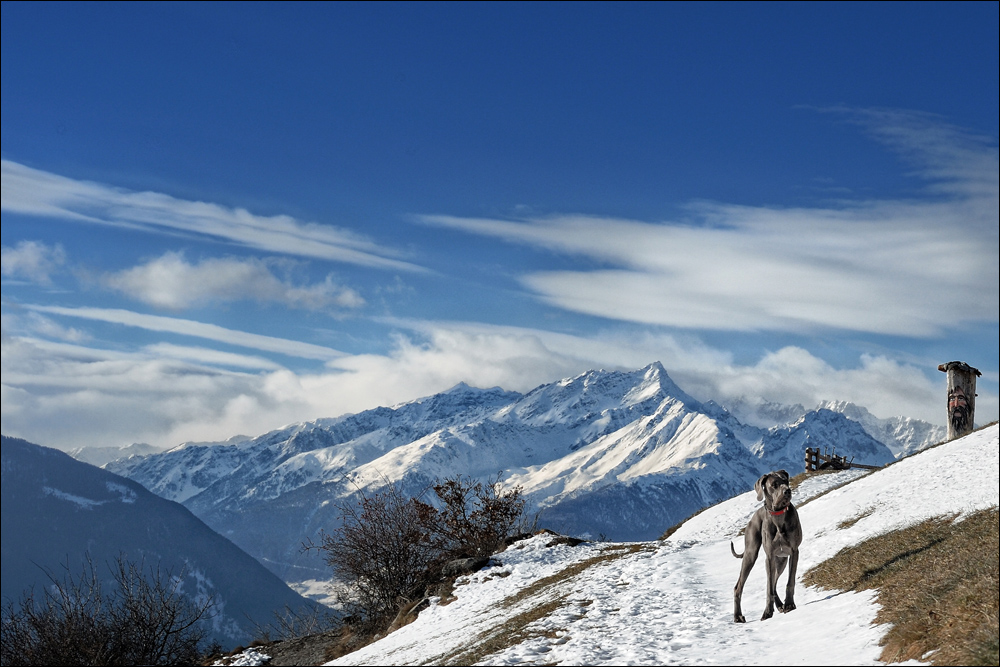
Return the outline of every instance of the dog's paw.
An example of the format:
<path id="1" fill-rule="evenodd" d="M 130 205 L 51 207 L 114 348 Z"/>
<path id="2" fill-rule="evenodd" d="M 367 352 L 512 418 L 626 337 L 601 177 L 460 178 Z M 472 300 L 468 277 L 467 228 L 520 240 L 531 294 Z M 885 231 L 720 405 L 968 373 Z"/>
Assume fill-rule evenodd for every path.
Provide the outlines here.
<path id="1" fill-rule="evenodd" d="M 734 617 L 734 622 L 737 623 L 746 623 L 746 621 L 745 617 L 741 614 L 735 614 Z"/>

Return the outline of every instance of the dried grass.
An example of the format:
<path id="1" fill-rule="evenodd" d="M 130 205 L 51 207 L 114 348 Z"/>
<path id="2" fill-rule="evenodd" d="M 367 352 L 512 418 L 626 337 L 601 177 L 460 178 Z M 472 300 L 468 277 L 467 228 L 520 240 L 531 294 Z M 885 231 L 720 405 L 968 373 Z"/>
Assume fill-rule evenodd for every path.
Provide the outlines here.
<path id="1" fill-rule="evenodd" d="M 869 507 L 851 518 L 843 520 L 836 525 L 837 529 L 843 530 L 853 526 L 863 519 L 872 515 L 875 511 L 875 507 Z"/>
<path id="2" fill-rule="evenodd" d="M 958 523 L 951 517 L 939 517 L 908 528 L 881 535 L 844 550 L 805 574 L 803 583 L 827 589 L 852 590 L 877 589 L 880 608 L 875 622 L 893 624 L 883 640 L 882 662 L 894 662 L 916 659 L 930 660 L 934 665 L 998 665 L 999 592 L 998 588 L 998 543 L 1000 536 L 997 508 L 977 512 Z"/>

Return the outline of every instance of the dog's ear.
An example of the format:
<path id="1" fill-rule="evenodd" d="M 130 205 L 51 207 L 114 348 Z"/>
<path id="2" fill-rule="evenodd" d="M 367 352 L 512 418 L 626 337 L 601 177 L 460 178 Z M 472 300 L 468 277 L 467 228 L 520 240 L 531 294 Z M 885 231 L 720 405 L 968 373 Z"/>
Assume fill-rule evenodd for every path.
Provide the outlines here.
<path id="1" fill-rule="evenodd" d="M 756 483 L 754 487 L 757 495 L 757 500 L 759 501 L 763 499 L 764 491 L 764 484 L 767 477 L 769 473 L 761 476 Z"/>
<path id="2" fill-rule="evenodd" d="M 776 474 L 782 477 L 783 477 L 786 482 L 789 480 L 789 473 L 783 469 L 781 470 L 776 471 Z"/>

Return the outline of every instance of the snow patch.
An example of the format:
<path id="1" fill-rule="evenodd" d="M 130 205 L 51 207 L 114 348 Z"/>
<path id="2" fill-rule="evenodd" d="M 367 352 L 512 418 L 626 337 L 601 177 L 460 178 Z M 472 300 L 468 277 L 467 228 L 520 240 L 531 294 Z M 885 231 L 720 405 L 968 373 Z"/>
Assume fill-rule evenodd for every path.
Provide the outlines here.
<path id="1" fill-rule="evenodd" d="M 135 503 L 137 496 L 136 492 L 123 484 L 112 482 L 106 482 L 106 487 L 109 492 L 118 494 L 122 503 L 131 504 Z"/>
<path id="2" fill-rule="evenodd" d="M 82 509 L 90 510 L 109 501 L 97 501 L 46 486 L 41 488 L 44 494 L 75 504 Z"/>

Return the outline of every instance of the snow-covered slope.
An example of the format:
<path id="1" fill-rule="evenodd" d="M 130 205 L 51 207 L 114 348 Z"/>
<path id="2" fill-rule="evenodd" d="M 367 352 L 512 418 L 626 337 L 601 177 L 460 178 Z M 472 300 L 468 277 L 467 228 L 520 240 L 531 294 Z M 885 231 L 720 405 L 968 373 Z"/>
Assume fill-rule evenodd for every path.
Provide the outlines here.
<path id="1" fill-rule="evenodd" d="M 273 620 L 272 613 L 285 609 L 314 609 L 316 604 L 303 598 L 231 542 L 218 535 L 183 506 L 154 495 L 135 482 L 74 459 L 62 452 L 13 438 L 2 437 L 2 597 L 16 602 L 27 588 L 48 586 L 47 571 L 60 578 L 67 563 L 73 576 L 78 576 L 87 553 L 101 576 L 111 579 L 106 563 L 112 563 L 120 554 L 149 568 L 184 576 L 183 590 L 192 597 L 217 596 L 218 605 L 209 629 L 211 638 L 228 648 L 252 640 L 256 623 L 267 624 Z"/>
<path id="2" fill-rule="evenodd" d="M 697 509 L 735 495 L 765 471 L 776 468 L 801 469 L 805 444 L 826 446 L 861 462 L 880 464 L 892 460 L 891 452 L 842 415 L 828 411 L 809 412 L 792 425 L 766 430 L 742 424 L 721 406 L 700 403 L 678 388 L 659 363 L 631 372 L 594 371 L 537 388 L 526 394 L 460 385 L 447 392 L 398 406 L 294 425 L 246 441 L 210 446 L 186 444 L 162 454 L 118 461 L 107 467 L 181 503 L 290 582 L 326 577 L 329 571 L 315 552 L 301 553 L 300 543 L 336 526 L 339 505 L 361 491 L 395 481 L 413 496 L 424 492 L 435 479 L 461 474 L 484 479 L 501 472 L 506 483 L 522 485 L 533 510 L 541 510 L 541 523 L 563 532 L 620 539 L 650 539 Z"/>
<path id="3" fill-rule="evenodd" d="M 430 664 L 877 664 L 884 626 L 871 625 L 877 611 L 872 592 L 838 594 L 797 586 L 795 611 L 758 622 L 764 604 L 765 574 L 760 560 L 747 582 L 742 605 L 750 622 L 733 624 L 732 590 L 741 564 L 729 554 L 729 545 L 759 505 L 752 490 L 694 516 L 665 541 L 627 544 L 590 543 L 575 547 L 547 546 L 548 536 L 536 536 L 496 556 L 494 565 L 457 581 L 456 600 L 442 606 L 437 598 L 411 624 L 364 648 L 329 664 L 339 665 Z M 874 536 L 937 516 L 970 513 L 1000 504 L 1000 434 L 996 425 L 918 454 L 877 472 L 853 471 L 814 476 L 794 492 L 804 530 L 799 574 L 845 548 Z M 836 527 L 841 521 L 861 518 L 847 528 Z M 850 480 L 824 495 L 819 493 Z"/>

